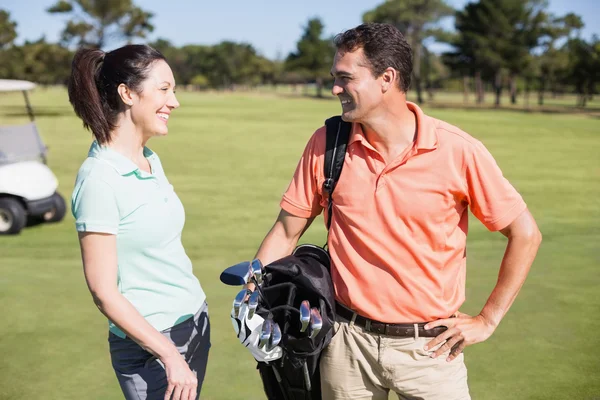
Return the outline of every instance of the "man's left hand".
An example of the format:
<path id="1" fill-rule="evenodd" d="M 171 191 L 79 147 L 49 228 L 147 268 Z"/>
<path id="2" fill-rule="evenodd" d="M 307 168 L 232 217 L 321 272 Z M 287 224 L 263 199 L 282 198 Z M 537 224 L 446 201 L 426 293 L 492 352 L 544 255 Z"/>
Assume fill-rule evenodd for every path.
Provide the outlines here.
<path id="1" fill-rule="evenodd" d="M 449 355 L 446 360 L 448 362 L 453 360 L 463 351 L 466 346 L 482 342 L 489 338 L 495 330 L 495 326 L 486 321 L 482 315 L 473 316 L 458 312 L 454 318 L 442 319 L 431 322 L 425 325 L 425 329 L 429 329 L 439 326 L 446 326 L 448 329 L 443 333 L 439 335 L 429 342 L 424 348 L 426 350 L 432 349 L 441 343 L 445 343 L 430 355 L 432 358 L 436 358 L 448 351 L 451 350 Z"/>

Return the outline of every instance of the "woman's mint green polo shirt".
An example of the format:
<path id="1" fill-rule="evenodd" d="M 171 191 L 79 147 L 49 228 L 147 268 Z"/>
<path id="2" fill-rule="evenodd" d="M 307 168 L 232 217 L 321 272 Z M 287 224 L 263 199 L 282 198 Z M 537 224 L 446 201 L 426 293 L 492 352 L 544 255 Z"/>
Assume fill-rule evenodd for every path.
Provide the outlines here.
<path id="1" fill-rule="evenodd" d="M 72 197 L 72 211 L 76 221 L 76 229 L 81 232 L 97 232 L 115 234 L 117 243 L 118 267 L 117 285 L 120 292 L 154 328 L 160 331 L 173 326 L 194 315 L 204 303 L 206 297 L 198 280 L 193 273 L 192 264 L 183 247 L 181 237 L 185 221 L 185 212 L 182 204 L 166 177 L 158 156 L 149 149 L 144 147 L 144 156 L 148 159 L 152 173 L 143 172 L 128 158 L 113 150 L 94 142 L 78 173 Z M 122 338 L 126 335 L 109 320 L 109 330 Z"/>

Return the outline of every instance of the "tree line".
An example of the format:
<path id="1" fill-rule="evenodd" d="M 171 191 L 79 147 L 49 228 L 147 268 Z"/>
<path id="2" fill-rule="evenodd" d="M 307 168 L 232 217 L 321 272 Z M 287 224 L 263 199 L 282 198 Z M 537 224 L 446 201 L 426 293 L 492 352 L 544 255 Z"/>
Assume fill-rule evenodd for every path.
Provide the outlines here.
<path id="1" fill-rule="evenodd" d="M 489 88 L 493 89 L 496 105 L 500 104 L 503 91 L 508 91 L 513 104 L 522 92 L 527 103 L 531 92 L 537 92 L 537 102 L 542 105 L 547 93 L 577 93 L 577 106 L 584 107 L 596 92 L 600 76 L 600 39 L 596 36 L 589 40 L 581 38 L 583 20 L 576 14 L 556 15 L 549 12 L 547 0 L 480 0 L 468 3 L 463 9 L 455 10 L 443 0 L 388 0 L 363 14 L 363 22 L 385 22 L 393 24 L 405 34 L 414 51 L 413 87 L 419 103 L 427 102 L 438 89 L 463 90 L 465 98 L 473 91 L 475 102 L 482 103 Z M 316 86 L 318 97 L 332 82 L 329 72 L 334 54 L 333 37 L 325 35 L 325 26 L 318 17 L 308 20 L 293 52 L 279 59 L 273 60 L 263 56 L 249 43 L 226 41 L 213 45 L 194 45 L 176 46 L 162 38 L 148 43 L 163 53 L 172 67 L 178 84 L 200 89 L 230 89 L 267 85 L 312 83 Z M 59 0 L 46 11 L 65 18 L 65 26 L 58 43 L 50 43 L 44 38 L 15 45 L 17 26 L 7 10 L 0 10 L 0 78 L 31 80 L 43 84 L 65 84 L 74 50 L 81 46 L 101 48 L 114 41 L 146 41 L 153 28 L 153 14 L 135 5 L 133 0 Z M 446 43 L 450 50 L 437 55 L 430 50 L 432 42 Z M 449 17 L 454 18 L 454 31 L 442 30 L 442 20 Z"/>

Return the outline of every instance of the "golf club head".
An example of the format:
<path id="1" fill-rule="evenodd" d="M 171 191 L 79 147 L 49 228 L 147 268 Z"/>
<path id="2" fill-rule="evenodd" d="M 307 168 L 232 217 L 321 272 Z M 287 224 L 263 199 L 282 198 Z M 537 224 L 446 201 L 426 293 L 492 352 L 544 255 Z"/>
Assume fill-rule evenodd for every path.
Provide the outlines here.
<path id="1" fill-rule="evenodd" d="M 258 291 L 254 291 L 250 296 L 249 300 L 248 301 L 248 319 L 252 319 L 258 305 L 259 296 L 259 292 Z"/>
<path id="2" fill-rule="evenodd" d="M 310 308 L 310 304 L 308 300 L 304 300 L 301 304 L 299 309 L 300 311 L 300 321 L 301 325 L 300 332 L 305 332 L 309 325 L 310 321 L 311 312 Z"/>
<path id="3" fill-rule="evenodd" d="M 273 323 L 271 319 L 266 319 L 263 323 L 262 329 L 260 335 L 259 344 L 259 348 L 261 348 L 269 344 L 273 328 Z"/>
<path id="4" fill-rule="evenodd" d="M 251 263 L 251 270 L 253 275 L 256 280 L 256 284 L 260 285 L 263 281 L 263 269 L 262 271 L 263 266 L 260 260 L 258 259 L 254 259 Z"/>
<path id="5" fill-rule="evenodd" d="M 318 309 L 313 307 L 311 310 L 310 329 L 310 333 L 309 337 L 312 338 L 316 337 L 320 331 L 322 327 L 323 323 L 322 317 Z"/>
<path id="6" fill-rule="evenodd" d="M 270 351 L 277 346 L 280 342 L 282 338 L 282 333 L 279 324 L 275 323 L 272 327 L 272 334 L 268 344 L 266 348 L 267 351 Z"/>
<path id="7" fill-rule="evenodd" d="M 252 273 L 250 262 L 245 261 L 229 267 L 222 272 L 220 277 L 221 282 L 227 285 L 236 286 L 244 285 L 248 283 L 251 277 Z"/>
<path id="8" fill-rule="evenodd" d="M 239 317 L 239 313 L 241 306 L 244 302 L 247 292 L 245 288 L 238 293 L 234 299 L 234 301 L 233 305 L 235 317 L 237 318 Z"/>

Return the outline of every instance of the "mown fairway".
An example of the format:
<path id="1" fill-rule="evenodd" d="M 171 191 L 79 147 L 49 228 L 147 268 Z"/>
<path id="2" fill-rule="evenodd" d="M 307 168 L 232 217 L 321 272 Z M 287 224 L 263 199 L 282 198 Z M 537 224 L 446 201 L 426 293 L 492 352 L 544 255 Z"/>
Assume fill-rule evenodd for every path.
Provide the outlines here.
<path id="1" fill-rule="evenodd" d="M 442 109 L 425 108 L 426 112 L 459 126 L 486 144 L 507 176 L 524 196 L 545 237 L 531 274 L 513 307 L 491 339 L 465 351 L 473 399 L 600 399 L 600 294 L 600 119 L 591 116 L 510 111 Z M 340 110 L 336 101 L 249 94 L 208 94 L 180 93 L 181 108 L 172 114 L 169 137 L 152 141 L 148 145 L 160 155 L 167 174 L 186 207 L 187 219 L 183 240 L 208 297 L 212 326 L 212 349 L 202 399 L 264 399 L 253 358 L 236 340 L 228 316 L 236 289 L 222 285 L 217 278 L 224 267 L 251 258 L 278 213 L 280 196 L 285 190 L 307 139 L 325 118 Z M 106 321 L 93 304 L 84 281 L 72 215 L 59 224 L 31 227 L 15 237 L 0 237 L 0 359 L 0 399 L 122 399 L 108 356 Z M 76 172 L 86 155 L 91 137 L 72 113 L 65 90 L 39 89 L 31 96 L 43 137 L 49 147 L 49 165 L 60 180 L 60 192 L 70 199 Z M 487 232 L 477 220 L 472 220 L 469 241 L 467 300 L 462 312 L 478 313 L 494 285 L 506 241 L 500 234 Z M 25 120 L 20 95 L 1 95 L 0 100 L 0 124 Z M 326 234 L 320 218 L 301 241 L 322 243 Z"/>

